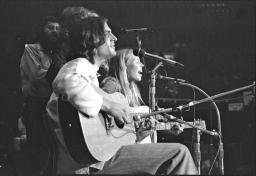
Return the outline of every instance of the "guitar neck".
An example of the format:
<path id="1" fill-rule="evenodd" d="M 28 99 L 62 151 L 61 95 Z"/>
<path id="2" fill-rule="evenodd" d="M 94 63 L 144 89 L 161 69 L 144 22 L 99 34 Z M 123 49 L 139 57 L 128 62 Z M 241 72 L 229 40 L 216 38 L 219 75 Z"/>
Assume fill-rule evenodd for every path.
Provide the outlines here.
<path id="1" fill-rule="evenodd" d="M 156 125 L 156 130 L 170 130 L 175 124 L 175 122 L 161 122 Z M 205 128 L 205 121 L 203 120 L 201 121 L 196 123 L 194 122 L 187 122 L 187 123 L 198 126 L 202 128 Z M 184 129 L 192 128 L 191 126 L 184 124 L 183 125 Z"/>

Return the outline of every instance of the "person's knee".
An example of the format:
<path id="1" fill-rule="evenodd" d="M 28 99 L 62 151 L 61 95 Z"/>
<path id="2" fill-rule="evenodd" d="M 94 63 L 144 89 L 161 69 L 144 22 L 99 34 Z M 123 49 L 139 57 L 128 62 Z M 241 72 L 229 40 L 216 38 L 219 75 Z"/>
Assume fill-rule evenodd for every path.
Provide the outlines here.
<path id="1" fill-rule="evenodd" d="M 188 147 L 183 144 L 179 143 L 174 143 L 177 149 L 178 149 L 182 152 L 186 152 L 190 150 L 187 148 Z"/>
<path id="2" fill-rule="evenodd" d="M 179 151 L 180 155 L 187 156 L 191 156 L 189 149 L 187 148 L 188 147 L 183 144 L 177 144 L 177 147 Z"/>

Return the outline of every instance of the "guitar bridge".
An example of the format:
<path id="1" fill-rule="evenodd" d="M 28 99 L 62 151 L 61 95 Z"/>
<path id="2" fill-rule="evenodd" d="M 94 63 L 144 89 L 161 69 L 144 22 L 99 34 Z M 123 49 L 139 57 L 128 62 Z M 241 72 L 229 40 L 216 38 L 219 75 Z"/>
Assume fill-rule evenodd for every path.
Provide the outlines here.
<path id="1" fill-rule="evenodd" d="M 102 111 L 101 113 L 104 119 L 106 131 L 106 132 L 109 136 L 110 132 L 109 133 L 110 129 L 114 127 L 113 122 L 112 123 L 113 118 L 109 117 L 107 113 Z"/>

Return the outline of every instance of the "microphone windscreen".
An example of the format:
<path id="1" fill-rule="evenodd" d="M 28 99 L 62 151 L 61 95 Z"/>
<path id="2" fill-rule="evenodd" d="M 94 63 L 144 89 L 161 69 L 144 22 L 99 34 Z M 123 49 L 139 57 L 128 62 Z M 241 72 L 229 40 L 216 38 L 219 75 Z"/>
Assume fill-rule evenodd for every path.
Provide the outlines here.
<path id="1" fill-rule="evenodd" d="M 133 48 L 133 53 L 135 56 L 144 57 L 145 55 L 145 51 L 143 49 L 135 48 L 134 50 Z"/>

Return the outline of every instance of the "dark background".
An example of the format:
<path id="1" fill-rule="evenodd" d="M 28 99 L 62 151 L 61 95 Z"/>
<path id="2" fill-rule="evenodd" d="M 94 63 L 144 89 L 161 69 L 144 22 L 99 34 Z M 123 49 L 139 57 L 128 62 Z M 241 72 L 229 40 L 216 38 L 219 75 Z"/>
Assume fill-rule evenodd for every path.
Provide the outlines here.
<path id="1" fill-rule="evenodd" d="M 146 51 L 161 55 L 166 54 L 172 54 L 177 61 L 186 65 L 183 69 L 173 67 L 166 65 L 158 71 L 170 76 L 184 79 L 199 87 L 210 95 L 213 95 L 251 84 L 255 78 L 255 1 L 151 1 L 106 1 L 54 0 L 14 1 L 0 0 L 0 90 L 1 94 L 0 99 L 1 106 L 0 115 L 1 125 L 13 131 L 21 114 L 22 97 L 20 87 L 19 64 L 25 43 L 30 43 L 35 41 L 37 27 L 41 19 L 46 15 L 54 15 L 58 16 L 63 8 L 69 6 L 81 5 L 94 10 L 101 15 L 107 17 L 114 34 L 118 37 L 117 48 L 128 47 L 133 48 L 137 47 L 136 35 L 139 35 L 142 41 L 142 46 Z M 225 173 L 255 173 L 253 169 L 255 162 L 255 150 L 254 139 L 255 127 L 254 98 L 245 106 L 243 93 L 246 91 L 252 94 L 252 88 L 219 98 L 216 102 L 220 110 L 225 154 Z M 169 107 L 187 103 L 189 99 L 193 99 L 193 92 L 190 88 L 179 86 L 167 81 L 157 81 L 156 94 L 157 101 L 160 106 Z M 206 121 L 208 130 L 217 129 L 216 113 L 209 103 L 205 103 L 183 113 L 184 120 L 193 120 L 194 114 Z M 151 31 L 136 33 L 123 33 L 120 28 L 143 28 L 149 28 Z M 141 85 L 143 98 L 148 100 L 148 82 L 144 73 L 144 80 Z M 238 111 L 228 111 L 229 103 L 243 103 L 243 108 Z M 153 60 L 146 60 L 147 69 L 152 69 L 157 63 Z M 203 133 L 201 141 L 207 144 L 213 139 Z M 169 134 L 162 134 L 163 141 L 167 140 Z M 196 93 L 196 99 L 204 98 L 200 93 Z M 191 137 L 188 131 L 188 135 L 184 134 L 184 138 Z M 169 98 L 164 101 L 159 98 Z"/>

